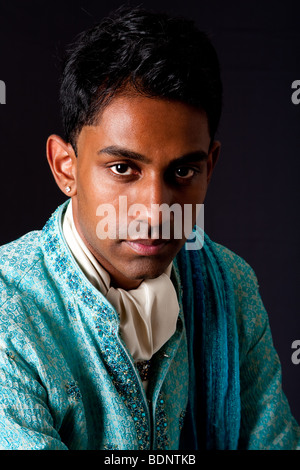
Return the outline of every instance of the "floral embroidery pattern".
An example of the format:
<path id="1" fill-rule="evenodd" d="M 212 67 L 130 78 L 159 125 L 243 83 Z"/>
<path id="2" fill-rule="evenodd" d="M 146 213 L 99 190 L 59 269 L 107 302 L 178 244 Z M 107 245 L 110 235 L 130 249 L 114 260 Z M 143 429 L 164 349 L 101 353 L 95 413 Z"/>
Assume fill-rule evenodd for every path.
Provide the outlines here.
<path id="1" fill-rule="evenodd" d="M 81 399 L 81 393 L 79 389 L 78 385 L 76 381 L 69 381 L 65 386 L 67 395 L 73 399 L 73 400 L 78 401 Z"/>
<path id="2" fill-rule="evenodd" d="M 169 441 L 168 437 L 167 430 L 168 425 L 166 415 L 164 408 L 164 400 L 163 395 L 164 394 L 160 393 L 158 398 L 157 407 L 156 434 L 157 432 L 157 448 L 160 450 L 168 450 L 169 446 Z"/>
<path id="3" fill-rule="evenodd" d="M 119 449 L 117 445 L 111 444 L 107 444 L 105 445 L 104 446 L 104 450 L 117 450 Z"/>
<path id="4" fill-rule="evenodd" d="M 179 426 L 180 430 L 183 428 L 185 415 L 186 415 L 186 410 L 184 410 L 180 413 L 179 420 Z"/>
<path id="5" fill-rule="evenodd" d="M 11 351 L 7 349 L 6 348 L 5 352 L 8 358 L 12 359 L 12 361 L 15 357 L 14 353 Z"/>

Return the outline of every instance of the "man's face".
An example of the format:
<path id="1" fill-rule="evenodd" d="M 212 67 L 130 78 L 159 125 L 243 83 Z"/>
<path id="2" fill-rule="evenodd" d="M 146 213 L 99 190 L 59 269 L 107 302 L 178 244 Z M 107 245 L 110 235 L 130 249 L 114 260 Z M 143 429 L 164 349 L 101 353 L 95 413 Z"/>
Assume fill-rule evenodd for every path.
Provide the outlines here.
<path id="1" fill-rule="evenodd" d="M 140 96 L 119 96 L 112 100 L 102 113 L 96 126 L 84 126 L 78 137 L 75 174 L 76 192 L 72 198 L 74 220 L 78 231 L 88 247 L 103 267 L 109 272 L 113 285 L 127 289 L 137 287 L 142 280 L 156 277 L 163 273 L 186 241 L 186 237 L 174 238 L 174 217 L 170 216 L 171 234 L 169 239 L 161 239 L 163 219 L 151 212 L 154 204 L 180 205 L 184 214 L 184 204 L 203 204 L 215 158 L 219 149 L 209 150 L 210 140 L 206 115 L 200 111 L 179 102 L 148 98 Z M 116 219 L 117 239 L 99 237 L 99 222 L 104 219 L 100 217 L 99 205 L 108 204 L 115 209 Z M 133 220 L 138 221 L 144 230 L 146 226 L 149 233 L 155 233 L 155 240 L 148 237 L 126 234 L 127 229 Z M 144 209 L 135 215 L 127 216 L 127 221 L 120 207 L 120 195 L 128 208 L 134 204 L 141 204 Z M 194 210 L 193 223 L 196 217 Z"/>

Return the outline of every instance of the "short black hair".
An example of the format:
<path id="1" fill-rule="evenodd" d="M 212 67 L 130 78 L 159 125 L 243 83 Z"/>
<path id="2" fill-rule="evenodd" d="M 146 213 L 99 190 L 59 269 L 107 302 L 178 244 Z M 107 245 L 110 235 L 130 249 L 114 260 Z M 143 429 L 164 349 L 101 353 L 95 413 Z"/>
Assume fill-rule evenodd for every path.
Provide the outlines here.
<path id="1" fill-rule="evenodd" d="M 222 105 L 222 87 L 218 57 L 210 39 L 207 34 L 199 30 L 191 20 L 179 17 L 172 17 L 165 13 L 158 13 L 145 10 L 139 7 L 129 8 L 121 7 L 90 29 L 80 34 L 67 52 L 61 83 L 60 96 L 65 139 L 72 144 L 76 152 L 76 139 L 83 126 L 96 124 L 99 113 L 110 101 L 117 94 L 129 86 L 138 93 L 151 97 L 159 97 L 183 102 L 203 110 L 207 115 L 210 137 L 213 139 L 219 123 Z"/>

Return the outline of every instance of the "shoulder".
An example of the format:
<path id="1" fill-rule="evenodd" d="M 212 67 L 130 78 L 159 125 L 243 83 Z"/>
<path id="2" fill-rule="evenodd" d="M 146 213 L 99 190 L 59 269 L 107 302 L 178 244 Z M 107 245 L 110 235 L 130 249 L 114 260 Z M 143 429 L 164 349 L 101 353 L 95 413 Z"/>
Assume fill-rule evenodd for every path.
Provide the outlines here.
<path id="1" fill-rule="evenodd" d="M 41 252 L 40 247 L 40 231 L 33 231 L 24 235 L 18 239 L 0 247 L 0 272 L 2 273 L 6 271 L 12 270 L 16 273 L 23 274 L 24 272 L 24 267 L 29 266 L 38 260 Z"/>
<path id="2" fill-rule="evenodd" d="M 30 272 L 37 263 L 39 263 L 42 257 L 42 252 L 40 246 L 40 231 L 34 231 L 26 234 L 20 238 L 0 247 L 0 300 L 2 305 L 4 299 L 3 291 L 10 291 L 12 294 L 23 278 Z"/>
<path id="3" fill-rule="evenodd" d="M 237 324 L 240 340 L 244 340 L 240 351 L 247 350 L 254 345 L 269 327 L 269 320 L 260 295 L 258 280 L 253 268 L 241 257 L 229 249 L 217 243 L 213 242 L 214 249 L 222 262 L 231 280 L 233 288 Z"/>
<path id="4" fill-rule="evenodd" d="M 236 288 L 240 286 L 245 283 L 245 281 L 252 283 L 254 287 L 258 288 L 258 284 L 256 275 L 252 267 L 248 263 L 247 261 L 226 247 L 215 242 L 212 243 L 216 252 L 226 266 L 228 272 L 229 272 L 235 287 Z"/>
<path id="5" fill-rule="evenodd" d="M 225 268 L 227 273 L 230 277 L 232 282 L 236 297 L 238 297 L 237 301 L 241 302 L 243 297 L 250 295 L 248 294 L 258 293 L 259 287 L 257 277 L 253 269 L 247 261 L 243 258 L 232 251 L 226 247 L 215 242 L 212 242 L 216 255 L 217 255 Z"/>

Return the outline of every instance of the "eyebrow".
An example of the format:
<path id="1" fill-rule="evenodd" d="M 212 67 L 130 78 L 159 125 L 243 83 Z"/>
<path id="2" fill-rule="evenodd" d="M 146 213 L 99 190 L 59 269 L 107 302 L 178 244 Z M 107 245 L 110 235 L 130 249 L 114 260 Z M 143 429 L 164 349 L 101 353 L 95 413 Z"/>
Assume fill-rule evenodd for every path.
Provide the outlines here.
<path id="1" fill-rule="evenodd" d="M 121 157 L 132 160 L 138 161 L 144 163 L 151 163 L 151 159 L 141 154 L 125 148 L 112 145 L 114 146 L 109 146 L 102 149 L 97 152 L 98 155 L 105 154 L 117 157 Z M 170 162 L 170 166 L 192 162 L 198 162 L 203 161 L 208 158 L 208 154 L 202 150 L 192 152 L 188 153 Z"/>
<path id="2" fill-rule="evenodd" d="M 109 146 L 107 147 L 102 149 L 97 152 L 98 155 L 105 153 L 106 154 L 117 157 L 122 157 L 133 160 L 139 161 L 145 163 L 150 163 L 150 159 L 143 155 L 125 148 L 117 146 Z"/>

